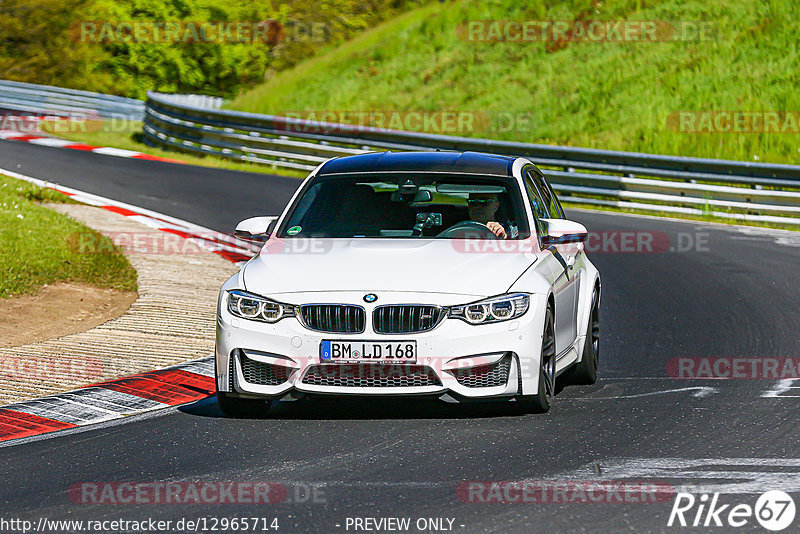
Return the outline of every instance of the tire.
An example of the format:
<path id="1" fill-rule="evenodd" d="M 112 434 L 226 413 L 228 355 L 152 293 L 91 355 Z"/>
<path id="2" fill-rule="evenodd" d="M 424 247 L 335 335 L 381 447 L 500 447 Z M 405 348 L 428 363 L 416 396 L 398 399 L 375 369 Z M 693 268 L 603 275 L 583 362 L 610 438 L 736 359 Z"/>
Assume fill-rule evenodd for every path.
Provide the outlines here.
<path id="1" fill-rule="evenodd" d="M 598 292 L 596 288 L 593 293 L 587 329 L 587 336 L 581 360 L 566 374 L 566 378 L 570 384 L 581 385 L 590 385 L 596 383 L 599 361 L 599 311 Z"/>
<path id="2" fill-rule="evenodd" d="M 555 391 L 555 340 L 554 317 L 552 308 L 548 307 L 545 316 L 537 393 L 533 395 L 520 395 L 515 399 L 519 409 L 522 413 L 545 413 L 549 411 L 552 397 Z"/>
<path id="3" fill-rule="evenodd" d="M 266 415 L 271 405 L 272 400 L 250 399 L 235 397 L 223 392 L 217 391 L 217 397 L 218 405 L 223 413 L 229 416 L 236 417 L 244 417 L 249 418 L 262 416 Z"/>

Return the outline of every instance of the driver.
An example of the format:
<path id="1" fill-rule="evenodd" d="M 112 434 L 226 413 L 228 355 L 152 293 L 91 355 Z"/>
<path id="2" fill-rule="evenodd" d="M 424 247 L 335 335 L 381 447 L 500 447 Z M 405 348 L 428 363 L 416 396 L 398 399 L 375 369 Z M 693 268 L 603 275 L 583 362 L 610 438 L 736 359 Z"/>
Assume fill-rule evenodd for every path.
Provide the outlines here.
<path id="1" fill-rule="evenodd" d="M 491 231 L 500 238 L 507 239 L 508 236 L 505 229 L 500 223 L 493 221 L 500 204 L 500 200 L 496 194 L 488 193 L 470 193 L 468 200 L 468 208 L 470 219 L 485 225 Z"/>

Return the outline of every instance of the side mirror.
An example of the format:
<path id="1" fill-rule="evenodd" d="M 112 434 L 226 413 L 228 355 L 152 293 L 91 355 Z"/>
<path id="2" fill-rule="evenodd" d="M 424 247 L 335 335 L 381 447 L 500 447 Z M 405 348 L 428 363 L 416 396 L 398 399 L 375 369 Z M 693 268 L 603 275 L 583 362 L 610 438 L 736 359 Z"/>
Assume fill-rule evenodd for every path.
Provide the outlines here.
<path id="1" fill-rule="evenodd" d="M 272 227 L 279 217 L 270 215 L 269 217 L 255 217 L 243 220 L 236 227 L 234 233 L 235 237 L 245 240 L 255 242 L 266 242 L 272 230 Z"/>
<path id="2" fill-rule="evenodd" d="M 542 237 L 542 245 L 545 246 L 585 242 L 588 237 L 588 231 L 583 225 L 574 221 L 563 219 L 542 219 L 544 235 Z"/>

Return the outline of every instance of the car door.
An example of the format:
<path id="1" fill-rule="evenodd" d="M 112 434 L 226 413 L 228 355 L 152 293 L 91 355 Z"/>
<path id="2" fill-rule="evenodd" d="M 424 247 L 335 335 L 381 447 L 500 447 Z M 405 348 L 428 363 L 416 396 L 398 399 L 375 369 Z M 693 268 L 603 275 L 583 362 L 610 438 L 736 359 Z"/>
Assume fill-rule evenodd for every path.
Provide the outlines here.
<path id="1" fill-rule="evenodd" d="M 579 270 L 575 268 L 577 257 L 575 244 L 564 245 L 551 245 L 548 249 L 552 255 L 548 257 L 553 274 L 553 287 L 555 302 L 555 309 L 556 351 L 559 356 L 570 347 L 577 337 L 577 327 L 576 316 L 579 281 Z M 564 218 L 563 212 L 551 192 L 545 188 L 544 180 L 532 166 L 523 173 L 526 191 L 536 218 L 540 219 L 559 218 Z M 542 235 L 541 221 L 537 220 L 537 232 Z"/>

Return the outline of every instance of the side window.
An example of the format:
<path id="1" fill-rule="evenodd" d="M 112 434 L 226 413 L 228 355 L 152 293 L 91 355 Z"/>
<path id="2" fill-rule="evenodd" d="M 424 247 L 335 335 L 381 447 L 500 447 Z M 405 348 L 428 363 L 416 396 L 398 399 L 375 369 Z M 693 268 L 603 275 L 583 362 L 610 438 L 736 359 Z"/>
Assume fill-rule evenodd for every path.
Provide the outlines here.
<path id="1" fill-rule="evenodd" d="M 561 207 L 552 188 L 543 177 L 534 171 L 529 171 L 538 189 L 541 193 L 546 205 L 550 218 L 565 218 Z"/>
<path id="2" fill-rule="evenodd" d="M 546 207 L 546 205 L 540 194 L 537 190 L 531 175 L 531 170 L 524 173 L 524 182 L 527 195 L 533 212 L 538 233 L 541 234 L 541 226 L 539 220 L 545 218 L 549 218 Z"/>
<path id="3" fill-rule="evenodd" d="M 554 205 L 558 210 L 561 219 L 566 219 L 564 211 L 557 196 L 554 191 L 551 184 L 548 182 L 547 184 L 550 190 Z"/>

